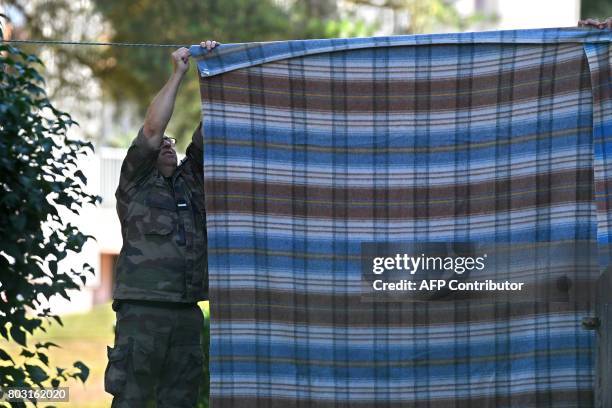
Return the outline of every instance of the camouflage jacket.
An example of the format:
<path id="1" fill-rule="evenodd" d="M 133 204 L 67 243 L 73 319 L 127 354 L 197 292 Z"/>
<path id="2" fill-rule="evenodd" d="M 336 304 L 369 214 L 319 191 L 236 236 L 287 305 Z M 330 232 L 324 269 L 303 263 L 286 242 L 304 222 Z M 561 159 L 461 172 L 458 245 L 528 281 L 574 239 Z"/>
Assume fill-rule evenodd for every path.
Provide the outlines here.
<path id="1" fill-rule="evenodd" d="M 117 210 L 121 225 L 123 244 L 117 263 L 112 297 L 120 299 L 184 302 L 195 302 L 208 298 L 207 248 L 204 205 L 201 123 L 194 133 L 185 158 L 170 178 L 165 178 L 155 166 L 159 150 L 148 147 L 141 129 L 129 149 L 122 165 L 119 184 L 116 194 Z"/>

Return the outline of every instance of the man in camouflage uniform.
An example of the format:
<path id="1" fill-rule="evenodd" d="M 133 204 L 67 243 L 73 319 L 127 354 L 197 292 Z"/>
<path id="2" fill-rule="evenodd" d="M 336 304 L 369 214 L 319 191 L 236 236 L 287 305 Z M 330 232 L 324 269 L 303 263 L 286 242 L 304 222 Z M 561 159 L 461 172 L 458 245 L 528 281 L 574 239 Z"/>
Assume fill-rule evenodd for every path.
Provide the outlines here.
<path id="1" fill-rule="evenodd" d="M 195 407 L 202 375 L 202 343 L 203 317 L 197 303 L 208 296 L 203 178 L 201 123 L 194 133 L 185 158 L 178 167 L 174 140 L 163 135 L 172 114 L 178 88 L 189 66 L 189 50 L 183 47 L 171 54 L 175 71 L 149 106 L 143 126 L 129 149 L 122 165 L 119 185 L 116 193 L 118 214 L 121 224 L 123 244 L 116 266 L 113 307 L 117 316 L 114 347 L 108 347 L 108 363 L 105 374 L 105 390 L 114 396 L 112 407 L 138 408 L 147 406 L 155 399 L 158 407 Z M 210 50 L 217 43 L 209 41 L 201 44 Z"/>

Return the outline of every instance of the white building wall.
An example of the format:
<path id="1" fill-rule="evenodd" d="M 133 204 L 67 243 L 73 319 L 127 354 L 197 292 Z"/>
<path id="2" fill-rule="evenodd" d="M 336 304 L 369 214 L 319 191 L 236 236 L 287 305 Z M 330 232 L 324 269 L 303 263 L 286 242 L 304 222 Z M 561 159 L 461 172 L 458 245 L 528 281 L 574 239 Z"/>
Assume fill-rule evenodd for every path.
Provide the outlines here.
<path id="1" fill-rule="evenodd" d="M 580 17 L 580 0 L 489 0 L 486 5 L 496 12 L 500 18 L 496 26 L 497 29 L 520 29 L 537 28 L 560 27 L 575 27 Z"/>
<path id="2" fill-rule="evenodd" d="M 462 15 L 468 15 L 478 12 L 497 17 L 496 21 L 484 22 L 466 30 L 471 31 L 521 29 L 558 27 L 569 27 L 576 26 L 580 15 L 580 0 L 455 0 L 454 4 L 458 12 Z M 378 23 L 378 28 L 374 35 L 391 35 L 397 33 L 397 28 L 407 25 L 408 16 L 406 12 L 394 12 L 390 9 L 363 5 L 356 6 L 351 1 L 343 0 L 338 0 L 339 10 L 355 10 L 358 18 L 368 23 Z M 445 32 L 455 31 L 455 29 L 440 27 L 435 31 Z"/>

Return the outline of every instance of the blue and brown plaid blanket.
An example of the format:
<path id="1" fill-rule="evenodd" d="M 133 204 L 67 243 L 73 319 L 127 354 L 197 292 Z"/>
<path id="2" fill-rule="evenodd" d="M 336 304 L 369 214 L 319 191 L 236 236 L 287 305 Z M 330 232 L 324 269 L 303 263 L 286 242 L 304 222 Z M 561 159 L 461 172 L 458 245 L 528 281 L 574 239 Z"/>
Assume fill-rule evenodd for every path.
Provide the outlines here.
<path id="1" fill-rule="evenodd" d="M 591 297 L 550 301 L 549 297 L 487 302 L 375 302 L 363 300 L 361 250 L 364 242 L 462 242 L 522 245 L 589 243 L 605 247 L 610 239 L 610 182 L 612 135 L 611 32 L 582 29 L 548 29 L 451 34 L 225 44 L 208 53 L 195 45 L 190 51 L 198 58 L 202 103 L 211 318 L 210 370 L 212 407 L 587 407 L 593 405 L 595 335 L 581 327 L 581 318 L 593 314 Z M 606 251 L 600 251 L 595 273 L 582 276 L 587 283 L 594 281 L 608 262 Z M 566 280 L 553 286 L 570 292 L 582 283 L 569 269 Z M 545 276 L 525 274 L 537 283 L 549 284 Z"/>

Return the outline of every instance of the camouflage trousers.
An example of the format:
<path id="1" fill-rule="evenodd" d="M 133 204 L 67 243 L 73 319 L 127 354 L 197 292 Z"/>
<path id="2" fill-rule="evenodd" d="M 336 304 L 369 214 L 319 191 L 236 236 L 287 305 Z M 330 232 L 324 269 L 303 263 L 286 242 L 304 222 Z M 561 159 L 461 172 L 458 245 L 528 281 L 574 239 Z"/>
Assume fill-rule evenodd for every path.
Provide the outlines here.
<path id="1" fill-rule="evenodd" d="M 107 347 L 108 361 L 105 373 L 105 391 L 113 395 L 112 408 L 168 407 L 179 408 L 196 406 L 202 374 L 203 354 L 201 344 L 201 335 L 203 327 L 203 315 L 197 304 L 187 305 L 123 301 L 113 303 L 117 318 L 114 347 Z"/>

